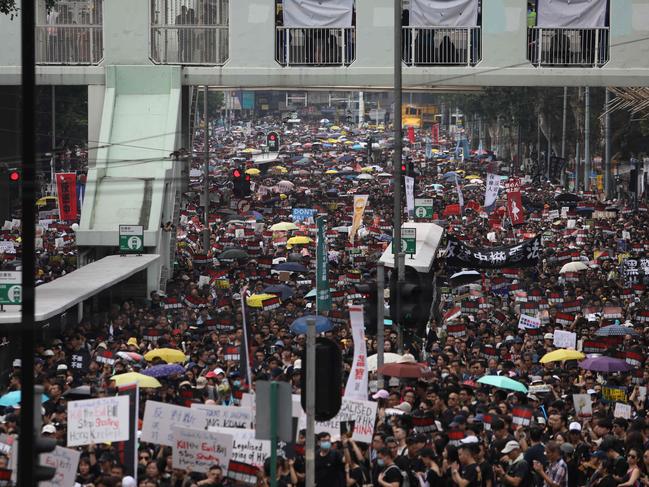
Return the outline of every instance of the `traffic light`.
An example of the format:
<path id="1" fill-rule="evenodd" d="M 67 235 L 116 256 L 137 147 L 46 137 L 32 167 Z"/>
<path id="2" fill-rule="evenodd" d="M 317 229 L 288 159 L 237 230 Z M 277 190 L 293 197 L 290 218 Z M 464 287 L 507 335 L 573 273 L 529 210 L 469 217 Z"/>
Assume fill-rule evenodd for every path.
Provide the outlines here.
<path id="1" fill-rule="evenodd" d="M 360 284 L 356 286 L 356 290 L 363 295 L 365 303 L 364 304 L 364 313 L 365 331 L 367 335 L 374 335 L 377 333 L 378 307 L 378 296 L 377 285 L 373 283 L 368 284 Z"/>
<path id="2" fill-rule="evenodd" d="M 243 198 L 249 195 L 251 191 L 250 187 L 251 185 L 251 180 L 250 175 L 246 174 L 243 168 L 237 168 L 232 171 L 233 192 L 236 197 Z"/>
<path id="3" fill-rule="evenodd" d="M 34 402 L 33 419 L 34 429 L 33 433 L 34 437 L 34 446 L 35 464 L 34 479 L 38 482 L 52 480 L 56 473 L 56 468 L 40 464 L 39 454 L 51 452 L 57 447 L 57 442 L 55 438 L 48 438 L 41 436 L 42 420 L 41 410 L 42 408 L 42 400 L 44 389 L 42 386 L 34 386 Z"/>
<path id="4" fill-rule="evenodd" d="M 393 273 L 390 283 L 390 316 L 403 328 L 415 330 L 419 336 L 423 336 L 429 317 L 433 293 L 432 276 L 428 273 L 420 273 L 408 265 L 405 269 L 405 275 L 401 281 L 397 283 Z M 399 306 L 397 310 L 397 299 L 399 299 Z"/>
<path id="5" fill-rule="evenodd" d="M 22 177 L 20 170 L 16 169 L 9 169 L 8 172 L 8 178 L 10 182 L 15 184 L 19 183 Z"/>
<path id="6" fill-rule="evenodd" d="M 315 421 L 327 421 L 335 417 L 340 410 L 342 402 L 341 390 L 342 384 L 342 354 L 337 344 L 328 338 L 318 337 L 316 341 L 315 394 Z M 306 411 L 306 384 L 308 373 L 307 366 L 306 348 L 302 354 L 301 391 L 301 407 Z"/>
<path id="7" fill-rule="evenodd" d="M 278 133 L 273 131 L 274 132 L 269 132 L 266 137 L 266 143 L 269 152 L 279 152 L 280 140 Z"/>

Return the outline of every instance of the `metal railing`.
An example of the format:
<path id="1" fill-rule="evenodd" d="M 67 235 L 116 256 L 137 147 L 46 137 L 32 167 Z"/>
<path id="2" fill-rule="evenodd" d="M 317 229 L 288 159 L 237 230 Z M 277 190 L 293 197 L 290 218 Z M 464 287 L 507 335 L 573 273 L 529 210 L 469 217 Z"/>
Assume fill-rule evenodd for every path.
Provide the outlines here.
<path id="1" fill-rule="evenodd" d="M 193 25 L 176 26 L 170 25 L 168 26 L 151 26 L 151 58 L 154 63 L 162 64 L 209 65 L 221 65 L 227 61 L 229 54 L 229 26 L 215 26 Z"/>
<path id="2" fill-rule="evenodd" d="M 97 64 L 103 59 L 103 26 L 58 25 L 45 27 L 41 26 L 36 27 L 36 64 L 60 64 L 93 65 Z"/>
<path id="3" fill-rule="evenodd" d="M 356 50 L 355 27 L 335 28 L 289 27 L 281 27 L 277 26 L 276 31 L 275 59 L 281 66 L 325 66 L 336 65 L 347 66 L 355 60 Z"/>
<path id="4" fill-rule="evenodd" d="M 414 66 L 439 65 L 460 65 L 475 66 L 481 59 L 481 27 L 403 27 L 402 34 L 403 60 L 407 65 Z"/>
<path id="5" fill-rule="evenodd" d="M 609 61 L 610 52 L 609 43 L 609 28 L 551 28 L 533 27 L 528 29 L 528 60 L 537 67 L 550 66 L 601 67 Z"/>

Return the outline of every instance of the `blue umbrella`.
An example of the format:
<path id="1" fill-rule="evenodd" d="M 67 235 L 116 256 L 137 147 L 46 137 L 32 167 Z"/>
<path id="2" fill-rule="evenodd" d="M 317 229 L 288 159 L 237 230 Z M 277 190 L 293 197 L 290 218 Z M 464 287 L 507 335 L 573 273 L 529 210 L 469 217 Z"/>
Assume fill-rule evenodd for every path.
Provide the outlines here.
<path id="1" fill-rule="evenodd" d="M 640 334 L 632 328 L 621 325 L 617 322 L 616 324 L 605 326 L 597 330 L 595 334 L 598 336 L 622 336 L 629 335 L 636 336 Z"/>
<path id="2" fill-rule="evenodd" d="M 262 290 L 264 293 L 273 294 L 278 294 L 282 301 L 290 298 L 293 296 L 294 292 L 292 288 L 286 285 L 271 285 Z"/>
<path id="3" fill-rule="evenodd" d="M 12 407 L 18 405 L 21 400 L 21 391 L 20 390 L 16 391 L 12 391 L 6 394 L 0 398 L 0 406 L 8 407 Z M 41 402 L 43 403 L 49 400 L 49 396 L 42 394 Z"/>
<path id="4" fill-rule="evenodd" d="M 252 210 L 248 213 L 256 219 L 254 220 L 260 221 L 264 220 L 264 218 L 262 214 L 260 212 Z"/>
<path id="5" fill-rule="evenodd" d="M 142 374 L 156 378 L 161 378 L 170 376 L 176 374 L 182 374 L 185 372 L 185 368 L 182 365 L 175 363 L 171 364 L 161 364 L 150 367 L 142 371 Z"/>
<path id="6" fill-rule="evenodd" d="M 444 180 L 448 180 L 452 181 L 458 178 L 458 174 L 456 172 L 452 171 L 451 171 L 444 174 L 443 177 Z"/>
<path id="7" fill-rule="evenodd" d="M 309 319 L 315 319 L 316 329 L 316 333 L 323 333 L 328 331 L 332 329 L 333 325 L 331 321 L 327 318 L 323 316 L 307 315 L 308 316 L 303 316 L 297 319 L 291 324 L 290 328 L 293 333 L 298 334 L 306 334 Z"/>
<path id="8" fill-rule="evenodd" d="M 304 265 L 294 262 L 284 262 L 275 266 L 275 270 L 281 271 L 298 272 L 307 272 L 308 270 Z"/>

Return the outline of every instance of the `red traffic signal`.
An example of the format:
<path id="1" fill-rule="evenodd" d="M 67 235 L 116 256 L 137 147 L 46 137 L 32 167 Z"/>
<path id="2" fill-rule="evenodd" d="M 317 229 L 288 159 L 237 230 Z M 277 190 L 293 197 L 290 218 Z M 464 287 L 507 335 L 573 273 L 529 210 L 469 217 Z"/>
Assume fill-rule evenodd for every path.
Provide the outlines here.
<path id="1" fill-rule="evenodd" d="M 21 178 L 21 176 L 20 171 L 16 170 L 11 170 L 9 174 L 9 177 L 10 181 L 14 182 L 18 182 Z"/>
<path id="2" fill-rule="evenodd" d="M 401 168 L 401 172 L 404 173 L 405 173 L 407 169 L 406 164 L 403 164 L 402 162 Z"/>
<path id="3" fill-rule="evenodd" d="M 250 175 L 246 175 L 245 178 L 245 180 L 249 182 L 250 180 L 251 182 L 251 177 Z"/>
<path id="4" fill-rule="evenodd" d="M 270 133 L 272 134 L 269 134 L 268 139 L 271 141 L 275 141 L 276 139 L 276 135 L 274 133 Z"/>
<path id="5" fill-rule="evenodd" d="M 240 178 L 241 176 L 241 171 L 239 169 L 235 169 L 232 174 L 234 178 Z"/>

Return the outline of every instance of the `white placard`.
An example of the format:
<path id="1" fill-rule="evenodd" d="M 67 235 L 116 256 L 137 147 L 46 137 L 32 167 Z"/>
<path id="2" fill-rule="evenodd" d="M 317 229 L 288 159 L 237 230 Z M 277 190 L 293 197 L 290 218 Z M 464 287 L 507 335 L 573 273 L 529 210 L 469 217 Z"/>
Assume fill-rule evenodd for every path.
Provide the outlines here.
<path id="1" fill-rule="evenodd" d="M 175 441 L 173 447 L 173 467 L 177 469 L 186 470 L 188 469 L 195 472 L 207 473 L 213 465 L 227 466 L 231 456 L 232 450 L 233 439 L 232 435 L 216 432 L 183 428 L 175 426 L 172 429 Z"/>
<path id="2" fill-rule="evenodd" d="M 573 394 L 573 401 L 577 417 L 592 417 L 592 397 L 588 394 Z"/>
<path id="3" fill-rule="evenodd" d="M 363 305 L 350 305 L 349 310 L 350 319 L 354 349 L 354 354 L 352 366 L 346 386 L 344 396 L 351 399 L 366 400 L 368 393 L 368 377 L 367 354 L 364 330 Z"/>
<path id="4" fill-rule="evenodd" d="M 209 431 L 230 435 L 233 439 L 232 444 L 231 460 L 259 467 L 263 467 L 265 459 L 270 456 L 271 452 L 270 440 L 259 440 L 255 438 L 256 431 L 252 429 L 245 430 L 243 429 L 227 428 L 211 427 Z"/>
<path id="5" fill-rule="evenodd" d="M 209 428 L 214 426 L 219 427 L 239 428 L 250 429 L 254 428 L 254 416 L 252 410 L 247 407 L 227 406 L 209 405 L 193 403 L 190 408 L 204 411 L 206 415 L 206 427 Z"/>
<path id="6" fill-rule="evenodd" d="M 330 420 L 325 422 L 316 422 L 315 427 L 316 433 L 325 432 L 329 432 L 333 438 L 340 438 L 340 425 L 341 421 L 355 421 L 352 438 L 356 441 L 367 443 L 371 443 L 376 416 L 377 403 L 373 401 L 364 401 L 354 400 L 343 397 L 341 408 L 337 416 Z M 298 428 L 302 429 L 306 427 L 306 415 L 302 414 L 299 419 Z"/>
<path id="7" fill-rule="evenodd" d="M 577 334 L 572 332 L 561 330 L 554 330 L 554 338 L 553 345 L 558 348 L 569 348 L 576 349 Z"/>
<path id="8" fill-rule="evenodd" d="M 614 417 L 617 418 L 631 419 L 632 410 L 632 406 L 630 404 L 626 404 L 618 402 L 615 402 Z"/>
<path id="9" fill-rule="evenodd" d="M 45 466 L 54 467 L 56 471 L 54 478 L 50 481 L 41 481 L 38 487 L 71 487 L 75 485 L 76 475 L 81 452 L 76 450 L 57 446 L 54 451 L 47 453 L 41 454 L 39 458 L 40 464 Z"/>
<path id="10" fill-rule="evenodd" d="M 74 401 L 68 402 L 67 414 L 68 418 L 67 433 L 67 446 L 69 447 L 103 443 L 125 441 L 129 440 L 129 399 L 126 395 Z"/>
<path id="11" fill-rule="evenodd" d="M 190 408 L 148 400 L 146 403 L 140 441 L 144 442 L 148 442 L 170 446 L 174 446 L 174 435 L 172 429 L 175 426 L 191 429 L 201 429 L 205 427 L 206 421 L 206 412 L 199 409 Z"/>
<path id="12" fill-rule="evenodd" d="M 523 314 L 521 314 L 519 320 L 518 329 L 539 329 L 541 325 L 541 320 L 538 318 Z"/>
<path id="13" fill-rule="evenodd" d="M 14 242 L 10 240 L 5 240 L 7 241 L 0 241 L 0 254 L 16 254 L 15 246 Z"/>
<path id="14" fill-rule="evenodd" d="M 405 189 L 406 195 L 406 207 L 408 216 L 414 215 L 414 206 L 415 208 L 414 199 L 414 177 L 410 176 L 404 176 Z"/>

